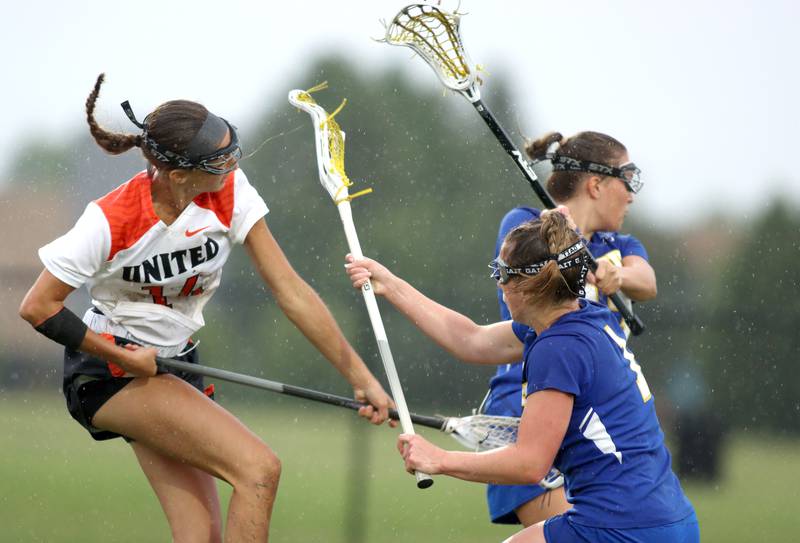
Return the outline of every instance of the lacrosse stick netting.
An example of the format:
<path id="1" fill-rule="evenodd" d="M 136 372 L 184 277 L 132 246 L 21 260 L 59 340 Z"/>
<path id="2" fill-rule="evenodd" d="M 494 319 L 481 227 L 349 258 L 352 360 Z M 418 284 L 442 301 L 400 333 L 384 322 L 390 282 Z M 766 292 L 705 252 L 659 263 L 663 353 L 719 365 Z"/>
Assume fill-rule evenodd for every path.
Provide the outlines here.
<path id="1" fill-rule="evenodd" d="M 293 89 L 289 94 L 290 103 L 308 113 L 314 123 L 317 159 L 320 181 L 335 203 L 340 215 L 351 254 L 357 259 L 364 258 L 353 222 L 350 200 L 370 191 L 369 189 L 352 195 L 348 195 L 348 187 L 352 185 L 344 170 L 344 133 L 333 118 L 345 105 L 346 100 L 330 115 L 312 98 L 311 93 L 326 88 L 328 84 L 324 83 L 306 91 Z M 361 288 L 377 343 L 379 352 L 396 406 L 403 432 L 412 435 L 414 430 L 399 378 L 371 283 L 367 281 Z M 416 472 L 417 487 L 426 488 L 432 485 L 433 481 L 429 475 L 421 472 Z"/>
<path id="2" fill-rule="evenodd" d="M 428 63 L 445 86 L 449 89 L 463 93 L 472 101 L 481 98 L 476 83 L 478 79 L 473 70 L 468 56 L 462 44 L 459 27 L 461 16 L 457 13 L 446 13 L 433 6 L 422 4 L 413 4 L 402 9 L 387 27 L 384 41 L 390 45 L 405 46 L 409 47 Z"/>
<path id="3" fill-rule="evenodd" d="M 484 451 L 506 446 L 516 441 L 520 418 L 483 415 L 474 415 L 461 418 L 450 417 L 445 420 L 443 431 L 449 434 L 466 448 L 476 451 Z"/>
<path id="4" fill-rule="evenodd" d="M 461 418 L 452 417 L 446 418 L 441 431 L 449 434 L 466 448 L 477 452 L 490 450 L 509 445 L 516 442 L 520 419 L 516 417 L 509 417 L 486 415 L 475 415 Z M 563 485 L 563 476 L 557 469 L 552 468 L 549 474 L 537 484 L 547 489 L 553 489 Z"/>

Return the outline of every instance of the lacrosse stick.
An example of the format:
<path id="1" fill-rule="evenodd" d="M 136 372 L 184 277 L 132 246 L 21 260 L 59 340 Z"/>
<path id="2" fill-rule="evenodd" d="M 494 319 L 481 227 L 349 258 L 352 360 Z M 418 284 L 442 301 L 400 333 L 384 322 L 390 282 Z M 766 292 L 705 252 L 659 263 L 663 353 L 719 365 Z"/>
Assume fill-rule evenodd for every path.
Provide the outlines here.
<path id="1" fill-rule="evenodd" d="M 350 252 L 357 259 L 363 258 L 362 252 L 353 221 L 350 200 L 371 191 L 371 188 L 352 195 L 348 195 L 348 187 L 353 184 L 346 175 L 344 167 L 344 133 L 333 118 L 345 105 L 346 100 L 330 115 L 311 97 L 310 93 L 327 88 L 327 82 L 308 90 L 292 90 L 288 97 L 291 104 L 307 112 L 311 117 L 314 124 L 318 170 L 321 183 L 328 192 L 336 205 L 343 225 Z M 403 433 L 414 434 L 413 426 L 383 324 L 371 282 L 367 281 L 361 288 L 378 346 L 379 351 L 397 409 Z M 418 488 L 427 488 L 433 484 L 432 478 L 425 473 L 415 472 Z"/>
<path id="2" fill-rule="evenodd" d="M 438 430 L 451 436 L 466 448 L 475 451 L 485 451 L 515 443 L 520 419 L 515 417 L 504 417 L 484 415 L 476 415 L 465 417 L 430 416 L 407 413 L 408 417 L 416 424 Z M 253 387 L 259 389 L 336 406 L 357 410 L 366 405 L 353 399 L 229 371 L 171 359 L 158 357 L 157 364 L 161 369 L 170 369 Z M 559 480 L 560 473 L 554 470 L 538 484 L 546 488 L 555 488 L 563 483 L 563 477 Z M 388 414 L 392 420 L 399 420 L 400 416 L 396 410 L 391 409 Z"/>
<path id="3" fill-rule="evenodd" d="M 459 30 L 460 14 L 448 13 L 428 4 L 412 4 L 402 9 L 387 27 L 384 41 L 390 45 L 407 46 L 429 64 L 445 87 L 461 94 L 473 105 L 506 152 L 510 155 L 544 206 L 549 209 L 556 208 L 556 203 L 538 180 L 531 166 L 482 100 L 477 85 L 478 80 L 463 45 Z M 640 335 L 644 330 L 644 324 L 617 292 L 609 296 L 634 335 Z M 597 269 L 597 263 L 589 253 L 589 264 L 593 272 Z"/>

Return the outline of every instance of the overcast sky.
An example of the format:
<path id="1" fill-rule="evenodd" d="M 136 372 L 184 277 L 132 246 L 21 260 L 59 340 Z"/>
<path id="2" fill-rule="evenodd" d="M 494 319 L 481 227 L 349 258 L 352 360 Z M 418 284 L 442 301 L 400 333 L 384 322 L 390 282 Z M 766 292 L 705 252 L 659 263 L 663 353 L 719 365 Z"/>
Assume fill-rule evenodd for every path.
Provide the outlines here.
<path id="1" fill-rule="evenodd" d="M 799 3 L 789 0 L 676 0 L 656 3 L 637 0 L 508 1 L 462 0 L 462 33 L 471 59 L 486 66 L 485 96 L 492 92 L 492 71 L 509 74 L 523 115 L 518 121 L 524 131 L 555 129 L 567 135 L 585 129 L 604 131 L 623 141 L 644 173 L 646 185 L 635 207 L 661 225 L 691 223 L 709 209 L 723 209 L 733 216 L 748 216 L 779 191 L 797 205 L 800 201 L 800 171 L 796 168 L 800 122 Z M 130 129 L 117 103 L 127 98 L 141 114 L 169 98 L 193 98 L 247 129 L 249 115 L 260 114 L 265 100 L 283 96 L 298 83 L 290 79 L 321 50 L 338 49 L 367 67 L 396 62 L 407 64 L 410 76 L 433 88 L 440 85 L 428 67 L 405 50 L 373 42 L 384 32 L 379 19 L 390 19 L 406 2 L 392 0 L 267 2 L 190 0 L 134 2 L 30 0 L 5 6 L 0 44 L 4 59 L 0 93 L 3 115 L 1 171 L 20 142 L 43 136 L 57 143 L 85 129 L 83 104 L 98 72 L 108 73 L 97 115 L 113 128 Z M 458 4 L 446 0 L 441 7 L 452 9 Z"/>

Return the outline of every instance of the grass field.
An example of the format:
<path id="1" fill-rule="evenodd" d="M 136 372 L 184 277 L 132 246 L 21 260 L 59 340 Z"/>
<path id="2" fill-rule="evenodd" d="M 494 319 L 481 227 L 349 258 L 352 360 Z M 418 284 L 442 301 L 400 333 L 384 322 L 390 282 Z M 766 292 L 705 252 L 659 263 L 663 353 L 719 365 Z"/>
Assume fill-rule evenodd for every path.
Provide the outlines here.
<path id="1" fill-rule="evenodd" d="M 487 520 L 482 486 L 439 477 L 433 487 L 424 491 L 416 489 L 413 478 L 405 473 L 394 449 L 395 430 L 368 427 L 343 410 L 311 407 L 295 399 L 281 399 L 262 405 L 235 402 L 230 409 L 268 441 L 282 459 L 284 468 L 271 533 L 273 542 L 349 542 L 358 540 L 384 542 L 430 541 L 467 543 L 503 540 L 517 528 L 492 526 Z M 164 517 L 128 446 L 120 440 L 97 444 L 67 417 L 59 392 L 30 394 L 0 392 L 0 523 L 3 542 L 169 542 L 169 533 Z M 718 486 L 685 486 L 697 510 L 705 542 L 800 542 L 800 441 L 763 440 L 740 435 L 730 441 L 724 479 Z M 456 442 L 424 429 L 424 434 L 451 448 Z M 223 500 L 229 491 L 221 485 Z"/>

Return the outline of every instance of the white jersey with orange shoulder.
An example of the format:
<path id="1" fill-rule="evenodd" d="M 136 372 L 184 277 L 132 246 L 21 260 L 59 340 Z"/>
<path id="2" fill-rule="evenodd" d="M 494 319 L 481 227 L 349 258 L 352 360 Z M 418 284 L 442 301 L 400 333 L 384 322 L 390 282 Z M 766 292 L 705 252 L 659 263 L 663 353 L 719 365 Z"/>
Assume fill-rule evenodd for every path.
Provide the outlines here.
<path id="1" fill-rule="evenodd" d="M 242 244 L 253 225 L 268 212 L 267 206 L 240 168 L 228 174 L 220 191 L 204 193 L 195 198 L 171 225 L 167 225 L 156 215 L 152 202 L 150 177 L 145 170 L 105 196 L 88 204 L 83 214 L 69 232 L 40 249 L 39 255 L 47 270 L 63 282 L 75 288 L 86 285 L 95 310 L 87 312 L 84 321 L 96 332 L 121 336 L 144 345 L 160 347 L 162 356 L 175 355 L 204 324 L 202 310 L 219 285 L 223 267 L 234 244 Z"/>

